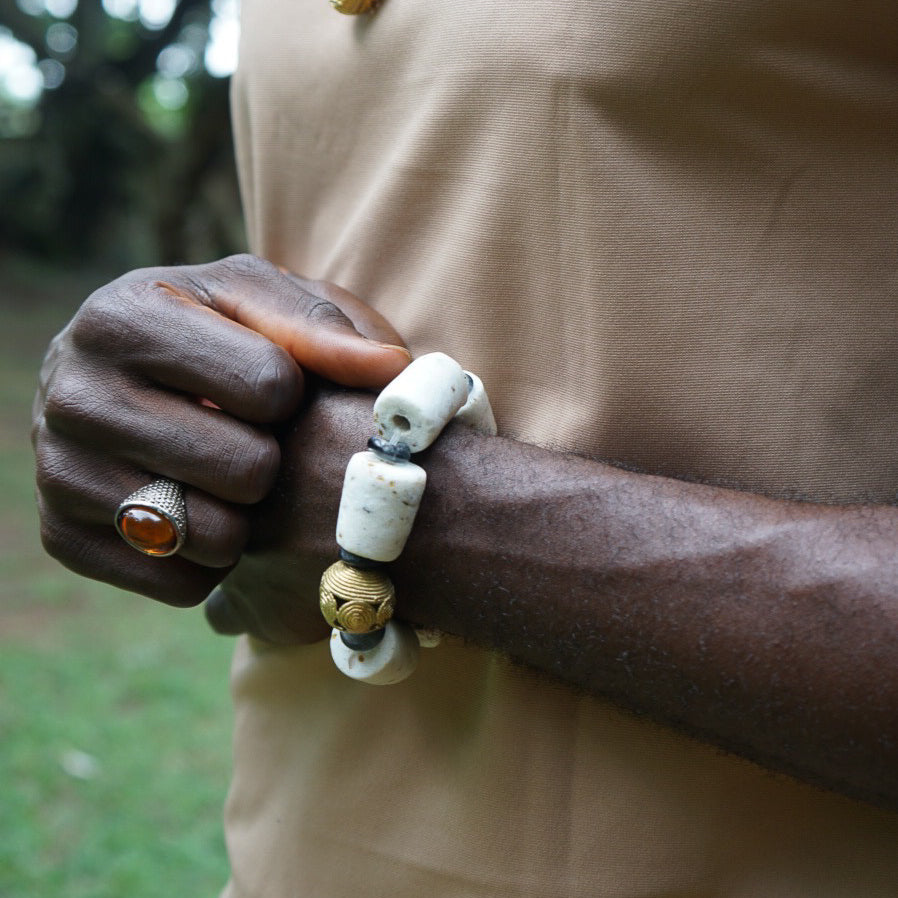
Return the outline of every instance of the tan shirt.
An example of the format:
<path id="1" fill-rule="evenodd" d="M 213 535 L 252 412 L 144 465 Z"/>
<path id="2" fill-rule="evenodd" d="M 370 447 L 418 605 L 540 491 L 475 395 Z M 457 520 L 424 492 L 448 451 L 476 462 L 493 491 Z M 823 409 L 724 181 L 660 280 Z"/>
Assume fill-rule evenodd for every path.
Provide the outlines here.
<path id="1" fill-rule="evenodd" d="M 705 479 L 766 493 L 831 500 L 893 501 L 898 487 L 898 455 L 894 448 L 898 375 L 898 20 L 889 2 L 650 0 L 531 0 L 513 5 L 475 0 L 386 0 L 375 16 L 353 19 L 337 15 L 324 0 L 245 0 L 240 69 L 234 83 L 235 130 L 252 249 L 300 273 L 341 283 L 383 310 L 417 353 L 441 348 L 484 377 L 506 436 L 626 462 L 656 473 Z M 451 644 L 427 653 L 415 677 L 390 690 L 362 687 L 336 675 L 324 645 L 275 652 L 242 643 L 235 659 L 236 773 L 227 815 L 234 874 L 228 896 L 513 896 L 751 896 L 893 896 L 898 893 L 898 818 L 781 778 L 509 665 L 501 657 Z"/>

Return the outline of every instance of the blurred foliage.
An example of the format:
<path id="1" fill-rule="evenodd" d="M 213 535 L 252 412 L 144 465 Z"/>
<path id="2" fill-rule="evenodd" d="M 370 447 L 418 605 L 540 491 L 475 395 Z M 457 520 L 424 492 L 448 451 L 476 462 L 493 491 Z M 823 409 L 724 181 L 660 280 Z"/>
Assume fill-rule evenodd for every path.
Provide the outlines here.
<path id="1" fill-rule="evenodd" d="M 65 265 L 90 262 L 114 269 L 205 260 L 243 249 L 244 244 L 229 125 L 227 77 L 214 77 L 202 62 L 216 10 L 224 0 L 172 0 L 161 19 L 147 23 L 137 2 L 98 0 L 0 0 L 0 38 L 34 62 L 21 70 L 39 79 L 33 99 L 0 90 L 0 254 L 17 253 Z"/>
<path id="2" fill-rule="evenodd" d="M 34 460 L 27 434 L 38 366 L 49 340 L 71 316 L 79 300 L 100 284 L 102 273 L 80 264 L 60 268 L 18 256 L 4 260 L 0 299 L 0 565 L 0 897 L 5 898 L 173 898 L 217 895 L 229 874 L 220 818 L 229 778 L 232 719 L 227 684 L 232 642 L 212 634 L 200 609 L 177 610 L 75 575 L 50 558 L 41 547 L 33 481 Z"/>

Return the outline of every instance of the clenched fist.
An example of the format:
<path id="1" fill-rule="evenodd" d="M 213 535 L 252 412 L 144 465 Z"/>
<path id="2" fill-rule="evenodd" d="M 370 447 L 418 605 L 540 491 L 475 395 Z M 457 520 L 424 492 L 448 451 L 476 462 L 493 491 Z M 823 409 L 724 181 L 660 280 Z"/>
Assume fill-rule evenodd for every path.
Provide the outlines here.
<path id="1" fill-rule="evenodd" d="M 332 284 L 303 280 L 253 256 L 238 256 L 205 265 L 137 270 L 94 292 L 51 345 L 43 366 L 32 419 L 42 537 L 48 552 L 76 572 L 179 606 L 199 604 L 238 560 L 249 536 L 249 508 L 267 495 L 279 470 L 281 452 L 272 427 L 288 420 L 299 408 L 304 395 L 304 370 L 342 386 L 377 389 L 389 382 L 410 360 L 395 329 L 353 295 Z M 114 530 L 115 507 L 130 493 L 159 475 L 185 483 L 188 524 L 185 544 L 177 556 L 163 559 L 146 558 L 125 544 Z"/>

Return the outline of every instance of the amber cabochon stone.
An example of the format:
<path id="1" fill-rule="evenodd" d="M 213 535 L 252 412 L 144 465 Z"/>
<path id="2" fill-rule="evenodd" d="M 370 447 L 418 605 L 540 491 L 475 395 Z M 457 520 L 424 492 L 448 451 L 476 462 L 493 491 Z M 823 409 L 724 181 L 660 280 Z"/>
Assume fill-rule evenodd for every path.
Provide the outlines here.
<path id="1" fill-rule="evenodd" d="M 131 506 L 120 515 L 118 522 L 121 533 L 131 545 L 148 555 L 163 556 L 171 554 L 177 548 L 178 534 L 172 522 L 156 511 L 147 507 Z"/>

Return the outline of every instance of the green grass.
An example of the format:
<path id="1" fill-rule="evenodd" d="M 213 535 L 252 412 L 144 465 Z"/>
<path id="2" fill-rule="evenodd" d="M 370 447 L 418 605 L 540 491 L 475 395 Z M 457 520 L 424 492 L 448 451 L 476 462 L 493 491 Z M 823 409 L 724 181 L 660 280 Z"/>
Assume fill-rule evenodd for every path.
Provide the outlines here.
<path id="1" fill-rule="evenodd" d="M 87 278 L 40 277 L 40 287 L 20 274 L 0 307 L 0 596 L 0 897 L 14 898 L 170 898 L 174 895 L 215 896 L 226 881 L 227 865 L 222 838 L 221 813 L 229 775 L 231 713 L 226 684 L 232 643 L 209 632 L 199 611 L 178 611 L 73 575 L 45 556 L 39 543 L 33 497 L 33 464 L 28 438 L 28 421 L 39 359 L 51 335 L 61 326 L 93 283 Z"/>

